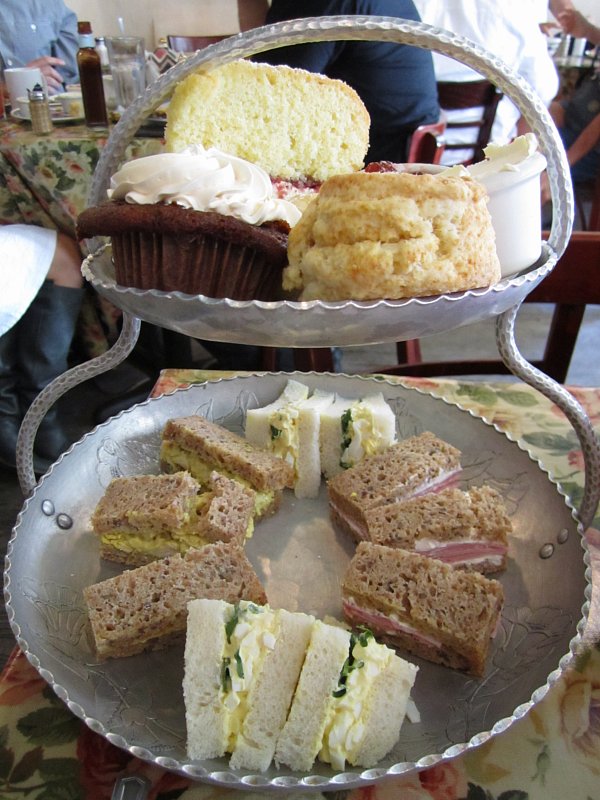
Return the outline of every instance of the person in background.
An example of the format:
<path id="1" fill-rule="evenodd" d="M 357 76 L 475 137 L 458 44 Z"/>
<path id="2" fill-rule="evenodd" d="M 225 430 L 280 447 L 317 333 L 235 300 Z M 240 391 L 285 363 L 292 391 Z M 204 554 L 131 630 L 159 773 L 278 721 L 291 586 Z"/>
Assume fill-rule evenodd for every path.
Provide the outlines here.
<path id="1" fill-rule="evenodd" d="M 597 70 L 585 77 L 570 96 L 552 103 L 549 110 L 562 138 L 571 172 L 572 179 L 575 183 L 593 181 L 600 171 L 600 74 Z M 575 9 L 570 9 L 557 14 L 557 19 L 565 32 L 572 33 L 579 38 L 584 38 L 596 45 L 600 43 L 600 28 L 592 24 Z M 550 200 L 550 190 L 546 173 L 542 177 L 542 205 Z"/>
<path id="2" fill-rule="evenodd" d="M 370 144 L 366 162 L 386 160 L 397 162 L 405 162 L 410 136 L 418 126 L 437 122 L 440 116 L 432 58 L 429 51 L 412 46 L 380 41 L 326 41 L 277 48 L 255 56 L 256 60 L 302 68 L 344 81 L 356 90 L 371 116 Z M 273 0 L 266 18 L 267 24 L 303 17 L 337 15 L 373 15 L 390 16 L 419 21 L 419 16 L 412 0 L 305 0 L 301 3 L 291 0 Z"/>
<path id="3" fill-rule="evenodd" d="M 5 68 L 28 66 L 39 67 L 44 75 L 47 83 L 49 93 L 55 93 L 64 90 L 64 84 L 79 82 L 76 58 L 78 43 L 76 14 L 66 6 L 63 0 L 0 0 L 0 52 Z"/>
<path id="4" fill-rule="evenodd" d="M 13 224 L 0 227 L 0 466 L 14 469 L 17 437 L 22 420 L 31 403 L 44 387 L 68 368 L 68 356 L 76 325 L 83 293 L 83 280 L 80 269 L 81 255 L 78 245 L 69 235 L 33 225 Z M 56 409 L 52 408 L 41 424 L 34 445 L 34 470 L 44 472 L 69 443 L 59 420 Z"/>
<path id="5" fill-rule="evenodd" d="M 531 86 L 548 107 L 558 92 L 559 77 L 548 51 L 546 38 L 540 29 L 539 10 L 534 3 L 521 0 L 505 0 L 501 4 L 491 0 L 414 0 L 423 22 L 446 29 L 469 39 L 499 57 Z M 504 144 L 527 129 L 518 108 L 505 96 L 498 106 L 491 137 L 494 142 Z M 477 81 L 481 76 L 471 68 L 453 59 L 436 53 L 433 58 L 437 81 Z M 461 129 L 447 132 L 446 137 L 449 142 L 469 141 Z M 446 112 L 449 118 L 459 121 L 468 121 L 471 110 Z M 461 160 L 461 151 L 449 151 L 442 159 L 443 163 L 453 163 Z"/>
<path id="6" fill-rule="evenodd" d="M 555 17 L 563 32 L 577 38 L 584 38 L 596 45 L 600 44 L 600 29 L 591 22 L 578 10 L 570 4 L 565 4 L 565 7 L 556 10 L 552 9 Z"/>

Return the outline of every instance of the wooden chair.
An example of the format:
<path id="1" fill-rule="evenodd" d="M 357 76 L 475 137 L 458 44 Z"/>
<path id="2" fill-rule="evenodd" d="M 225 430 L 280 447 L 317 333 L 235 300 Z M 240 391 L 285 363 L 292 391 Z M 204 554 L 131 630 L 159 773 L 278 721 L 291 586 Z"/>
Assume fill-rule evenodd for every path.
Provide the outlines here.
<path id="1" fill-rule="evenodd" d="M 566 250 L 553 270 L 526 298 L 524 302 L 547 303 L 555 305 L 544 353 L 542 358 L 530 362 L 559 383 L 565 381 L 585 310 L 587 304 L 600 304 L 600 231 L 573 232 Z M 501 360 L 461 360 L 442 362 L 423 362 L 420 358 L 397 365 L 372 368 L 371 373 L 422 377 L 485 374 L 511 374 Z"/>
<path id="2" fill-rule="evenodd" d="M 445 147 L 444 135 L 446 130 L 446 119 L 444 114 L 436 123 L 421 125 L 415 130 L 410 139 L 407 157 L 407 163 L 435 164 L 439 164 Z"/>
<path id="3" fill-rule="evenodd" d="M 167 41 L 168 47 L 176 52 L 191 53 L 204 48 L 212 44 L 218 43 L 230 35 L 219 35 L 209 36 L 199 35 L 195 36 L 177 35 L 167 35 Z"/>
<path id="4" fill-rule="evenodd" d="M 488 144 L 498 105 L 503 96 L 502 92 L 488 80 L 482 80 L 463 82 L 438 82 L 437 86 L 440 108 L 444 111 L 464 110 L 482 107 L 483 111 L 480 120 L 461 122 L 446 120 L 446 131 L 476 129 L 475 139 L 466 143 L 445 144 L 445 151 L 471 150 L 472 155 L 461 163 L 469 164 L 484 160 L 483 148 Z"/>

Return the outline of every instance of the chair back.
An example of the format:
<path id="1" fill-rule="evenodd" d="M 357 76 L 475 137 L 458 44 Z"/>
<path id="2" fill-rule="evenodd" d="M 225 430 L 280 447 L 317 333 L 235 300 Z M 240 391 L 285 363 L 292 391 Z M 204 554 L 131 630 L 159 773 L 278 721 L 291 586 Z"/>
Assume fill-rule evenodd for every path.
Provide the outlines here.
<path id="1" fill-rule="evenodd" d="M 176 52 L 191 53 L 204 48 L 212 44 L 218 43 L 230 35 L 216 35 L 212 36 L 196 35 L 167 35 L 167 41 L 168 47 Z"/>
<path id="2" fill-rule="evenodd" d="M 484 156 L 483 149 L 488 144 L 498 105 L 503 96 L 502 92 L 488 80 L 483 79 L 478 81 L 460 82 L 437 82 L 439 105 L 443 111 L 463 110 L 477 108 L 482 108 L 482 115 L 479 119 L 462 122 L 446 119 L 446 130 L 474 129 L 474 139 L 465 143 L 445 143 L 445 150 L 470 150 L 473 154 L 462 162 L 468 164 L 483 160 Z"/>
<path id="3" fill-rule="evenodd" d="M 436 123 L 421 125 L 414 131 L 410 139 L 407 157 L 407 163 L 439 164 L 445 147 L 444 135 L 446 128 L 446 120 L 443 114 Z"/>

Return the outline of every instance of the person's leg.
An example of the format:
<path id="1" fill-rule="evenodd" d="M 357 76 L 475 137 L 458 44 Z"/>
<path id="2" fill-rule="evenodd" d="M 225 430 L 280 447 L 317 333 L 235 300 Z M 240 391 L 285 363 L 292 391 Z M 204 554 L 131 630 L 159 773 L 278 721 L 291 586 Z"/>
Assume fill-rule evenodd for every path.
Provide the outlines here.
<path id="1" fill-rule="evenodd" d="M 17 332 L 13 327 L 0 337 L 0 466 L 14 469 L 16 465 L 15 458 L 17 438 L 20 425 L 22 420 L 16 385 L 17 377 L 16 369 L 17 347 Z"/>
<path id="2" fill-rule="evenodd" d="M 68 369 L 68 357 L 83 297 L 83 281 L 80 270 L 81 254 L 76 242 L 64 234 L 59 234 L 55 254 L 48 272 L 48 277 L 25 314 L 17 325 L 18 335 L 19 382 L 18 388 L 21 411 L 24 414 L 38 394 L 53 380 Z M 36 454 L 51 461 L 55 460 L 68 444 L 54 406 L 45 417 L 38 431 L 34 447 Z"/>

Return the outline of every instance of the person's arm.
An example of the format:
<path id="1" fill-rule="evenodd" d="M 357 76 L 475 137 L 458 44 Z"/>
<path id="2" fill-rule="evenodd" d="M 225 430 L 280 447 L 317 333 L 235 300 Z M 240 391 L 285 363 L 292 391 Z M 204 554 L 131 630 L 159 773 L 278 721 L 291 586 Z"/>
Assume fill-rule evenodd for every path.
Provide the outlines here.
<path id="1" fill-rule="evenodd" d="M 600 28 L 594 25 L 579 11 L 574 8 L 570 8 L 559 12 L 555 15 L 563 31 L 577 38 L 583 38 L 588 40 L 595 44 L 600 44 Z"/>
<path id="2" fill-rule="evenodd" d="M 566 152 L 568 164 L 571 168 L 600 142 L 600 114 L 599 112 L 581 132 Z M 550 199 L 550 191 L 547 177 L 545 174 L 542 183 L 541 200 L 543 204 Z"/>
<path id="3" fill-rule="evenodd" d="M 65 83 L 79 83 L 79 76 L 76 57 L 79 46 L 78 42 L 77 23 L 77 18 L 76 14 L 65 6 L 65 11 L 60 22 L 56 41 L 53 46 L 54 51 L 52 54 L 61 59 L 65 65 L 59 69 Z"/>

